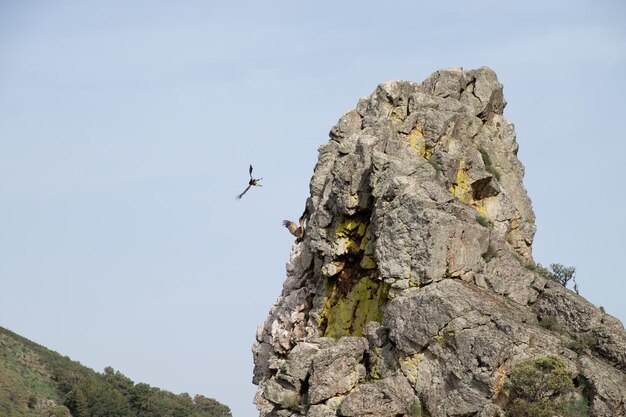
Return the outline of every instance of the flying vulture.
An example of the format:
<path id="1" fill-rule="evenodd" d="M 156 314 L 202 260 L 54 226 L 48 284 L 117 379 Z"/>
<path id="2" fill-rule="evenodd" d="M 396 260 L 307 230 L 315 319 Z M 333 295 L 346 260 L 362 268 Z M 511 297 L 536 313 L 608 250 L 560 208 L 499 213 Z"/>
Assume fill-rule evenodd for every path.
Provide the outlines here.
<path id="1" fill-rule="evenodd" d="M 256 179 L 252 177 L 252 174 L 253 168 L 251 164 L 249 167 L 249 173 L 250 179 L 247 187 L 242 193 L 237 196 L 237 199 L 241 199 L 244 194 L 253 186 L 261 187 L 262 186 L 259 182 L 263 179 L 261 178 Z"/>

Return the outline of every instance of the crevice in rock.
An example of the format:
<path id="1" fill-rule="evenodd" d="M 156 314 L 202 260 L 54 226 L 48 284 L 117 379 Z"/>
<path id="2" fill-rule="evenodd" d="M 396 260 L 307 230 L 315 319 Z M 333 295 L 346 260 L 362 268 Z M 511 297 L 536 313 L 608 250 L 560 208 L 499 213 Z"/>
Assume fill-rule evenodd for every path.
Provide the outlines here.
<path id="1" fill-rule="evenodd" d="M 299 393 L 303 396 L 304 402 L 308 402 L 308 393 L 310 385 L 309 381 L 311 376 L 311 372 L 309 371 L 306 376 L 304 380 L 301 383 L 301 385 Z"/>
<path id="2" fill-rule="evenodd" d="M 380 322 L 382 315 L 382 308 L 388 300 L 389 285 L 380 280 L 377 266 L 374 256 L 368 252 L 367 247 L 372 234 L 369 230 L 371 218 L 371 211 L 362 211 L 350 216 L 343 216 L 337 223 L 335 234 L 337 240 L 336 245 L 343 248 L 343 253 L 335 257 L 331 262 L 332 268 L 326 268 L 337 272 L 324 278 L 324 295 L 322 308 L 318 320 L 318 328 L 321 335 L 338 338 L 344 336 L 362 336 L 364 325 L 371 321 Z"/>

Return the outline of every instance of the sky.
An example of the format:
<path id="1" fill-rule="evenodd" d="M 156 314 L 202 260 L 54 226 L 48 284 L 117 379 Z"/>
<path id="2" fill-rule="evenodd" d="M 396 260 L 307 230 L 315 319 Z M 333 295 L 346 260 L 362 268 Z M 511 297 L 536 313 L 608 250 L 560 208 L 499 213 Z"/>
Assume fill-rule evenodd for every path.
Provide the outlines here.
<path id="1" fill-rule="evenodd" d="M 625 206 L 626 106 L 626 4 L 623 0 L 434 2 L 407 1 L 273 2 L 234 1 L 0 1 L 0 325 L 101 372 L 108 365 L 134 380 L 179 393 L 205 394 L 229 405 L 236 417 L 254 416 L 251 349 L 258 323 L 263 322 L 281 290 L 293 238 L 280 224 L 283 219 L 297 219 L 303 209 L 319 146 L 327 141 L 329 130 L 341 116 L 384 80 L 401 79 L 420 82 L 441 67 L 460 66 L 466 69 L 488 66 L 496 71 L 508 102 L 504 115 L 516 128 L 520 159 L 526 168 L 525 185 L 533 202 L 538 230 L 533 247 L 535 260 L 546 266 L 554 262 L 575 267 L 581 295 L 626 323 L 626 278 L 622 262 L 626 245 Z M 239 200 L 234 199 L 247 185 L 249 163 L 263 183 Z"/>

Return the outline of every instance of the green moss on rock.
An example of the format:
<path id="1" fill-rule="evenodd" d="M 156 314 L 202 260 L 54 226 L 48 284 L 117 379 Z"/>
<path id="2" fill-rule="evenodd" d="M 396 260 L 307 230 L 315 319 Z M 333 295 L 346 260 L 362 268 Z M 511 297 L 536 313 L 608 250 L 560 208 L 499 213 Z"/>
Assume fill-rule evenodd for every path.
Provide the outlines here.
<path id="1" fill-rule="evenodd" d="M 388 298 L 388 285 L 380 281 L 367 277 L 363 277 L 344 295 L 339 289 L 338 284 L 327 279 L 325 291 L 325 298 L 322 312 L 320 316 L 320 326 L 325 336 L 338 338 L 344 336 L 361 336 L 366 323 L 373 321 L 380 322 L 382 315 L 382 309 Z"/>
<path id="2" fill-rule="evenodd" d="M 321 334 L 331 337 L 354 336 L 361 336 L 365 324 L 372 320 L 380 322 L 382 313 L 382 306 L 388 301 L 388 285 L 377 279 L 377 264 L 373 255 L 367 252 L 372 237 L 369 228 L 370 212 L 361 212 L 350 216 L 341 216 L 336 223 L 335 234 L 336 238 L 335 245 L 339 249 L 338 254 L 329 264 L 335 266 L 327 270 L 334 274 L 325 278 L 325 295 L 318 321 Z"/>
<path id="3" fill-rule="evenodd" d="M 373 257 L 369 255 L 364 255 L 359 264 L 361 268 L 368 270 L 376 269 L 377 265 Z"/>

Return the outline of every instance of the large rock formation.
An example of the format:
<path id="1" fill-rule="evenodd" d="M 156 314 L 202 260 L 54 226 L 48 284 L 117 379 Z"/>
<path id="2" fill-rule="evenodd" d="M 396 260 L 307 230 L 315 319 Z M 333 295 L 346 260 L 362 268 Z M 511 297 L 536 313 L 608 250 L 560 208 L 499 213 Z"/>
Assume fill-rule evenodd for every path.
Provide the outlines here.
<path id="1" fill-rule="evenodd" d="M 524 170 L 516 155 L 518 148 L 513 127 L 502 115 L 506 103 L 495 73 L 486 67 L 475 70 L 448 69 L 436 72 L 421 84 L 399 81 L 385 82 L 342 117 L 330 133 L 330 141 L 321 147 L 304 212 L 308 221 L 305 238 L 293 246 L 283 290 L 258 332 L 253 349 L 255 366 L 253 382 L 259 386 L 255 400 L 261 416 L 481 416 L 567 415 L 624 416 L 626 407 L 626 334 L 620 322 L 552 280 L 532 261 L 531 246 L 535 232 L 534 215 L 523 182 Z"/>

